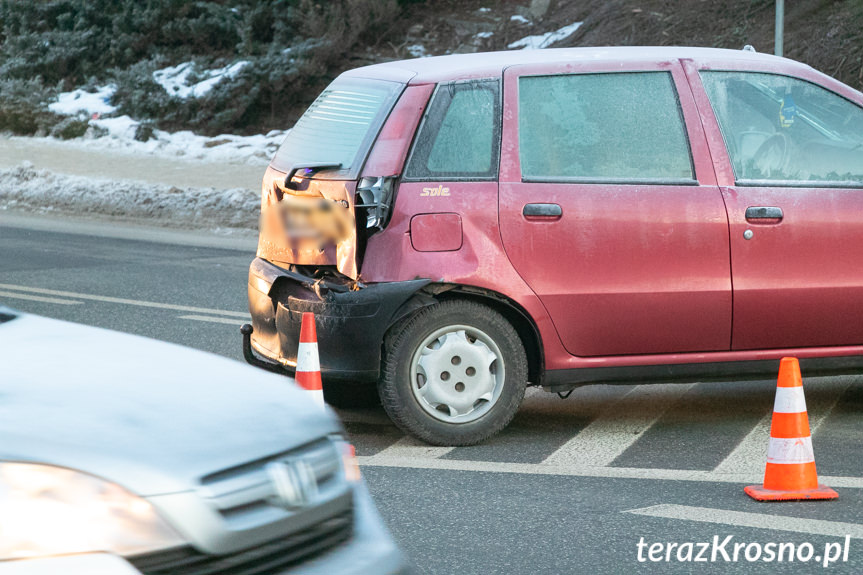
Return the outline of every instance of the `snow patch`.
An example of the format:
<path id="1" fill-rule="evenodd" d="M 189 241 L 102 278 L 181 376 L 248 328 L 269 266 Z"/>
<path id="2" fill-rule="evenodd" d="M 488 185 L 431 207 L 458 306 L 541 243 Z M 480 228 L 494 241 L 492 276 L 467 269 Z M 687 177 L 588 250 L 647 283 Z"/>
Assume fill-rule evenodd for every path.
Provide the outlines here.
<path id="1" fill-rule="evenodd" d="M 85 137 L 62 141 L 64 145 L 115 150 L 136 154 L 148 154 L 166 157 L 180 157 L 224 163 L 242 163 L 254 165 L 267 165 L 286 135 L 286 130 L 274 130 L 266 134 L 247 136 L 224 134 L 213 137 L 197 135 L 190 131 L 172 132 L 154 130 L 151 138 L 145 142 L 134 140 L 140 122 L 126 115 L 112 116 L 117 110 L 109 102 L 116 91 L 116 85 L 111 84 L 97 88 L 94 93 L 81 89 L 59 94 L 58 101 L 47 106 L 54 113 L 66 115 L 85 114 L 92 117 L 89 124 L 102 129 L 103 133 L 90 131 Z M 192 85 L 187 85 L 187 80 L 194 70 L 194 63 L 188 62 L 154 72 L 153 77 L 167 92 L 181 98 L 197 98 L 206 94 L 223 79 L 235 77 L 249 62 L 239 61 L 225 67 L 204 72 L 205 79 Z"/>
<path id="2" fill-rule="evenodd" d="M 510 20 L 514 22 L 525 24 L 530 24 L 530 20 L 523 16 L 518 14 L 511 16 Z"/>
<path id="3" fill-rule="evenodd" d="M 407 52 L 413 57 L 418 58 L 428 57 L 429 55 L 426 50 L 424 46 L 420 44 L 414 44 L 406 48 Z"/>
<path id="4" fill-rule="evenodd" d="M 541 49 L 546 48 L 561 40 L 565 39 L 574 33 L 584 22 L 576 22 L 570 25 L 554 31 L 539 35 L 532 35 L 513 42 L 507 46 L 511 49 Z"/>
<path id="5" fill-rule="evenodd" d="M 481 39 L 485 39 L 490 38 L 493 36 L 493 32 L 488 31 L 486 32 L 481 32 L 476 34 L 474 38 Z"/>
<path id="6" fill-rule="evenodd" d="M 224 79 L 232 79 L 250 62 L 246 61 L 239 61 L 222 68 L 208 70 L 203 72 L 204 79 L 192 85 L 188 85 L 188 79 L 194 70 L 195 66 L 193 62 L 186 62 L 173 67 L 169 67 L 153 72 L 153 79 L 169 94 L 183 99 L 194 98 L 199 98 L 206 95 L 220 82 Z"/>
<path id="7" fill-rule="evenodd" d="M 97 216 L 128 220 L 137 220 L 166 227 L 217 229 L 228 233 L 232 230 L 257 230 L 260 196 L 257 192 L 238 188 L 226 190 L 207 188 L 178 187 L 162 184 L 151 184 L 135 181 L 82 177 L 35 169 L 28 161 L 15 168 L 0 171 L 0 211 L 9 211 L 71 215 Z"/>
<path id="8" fill-rule="evenodd" d="M 139 123 L 127 115 L 117 117 L 93 119 L 90 123 L 106 130 L 109 137 L 121 139 L 133 139 Z"/>
<path id="9" fill-rule="evenodd" d="M 74 115 L 80 113 L 84 113 L 88 115 L 112 113 L 117 109 L 109 103 L 116 90 L 116 85 L 111 84 L 98 88 L 96 92 L 88 92 L 83 89 L 77 89 L 73 91 L 59 94 L 57 102 L 52 103 L 48 106 L 49 110 L 57 114 L 68 115 Z"/>

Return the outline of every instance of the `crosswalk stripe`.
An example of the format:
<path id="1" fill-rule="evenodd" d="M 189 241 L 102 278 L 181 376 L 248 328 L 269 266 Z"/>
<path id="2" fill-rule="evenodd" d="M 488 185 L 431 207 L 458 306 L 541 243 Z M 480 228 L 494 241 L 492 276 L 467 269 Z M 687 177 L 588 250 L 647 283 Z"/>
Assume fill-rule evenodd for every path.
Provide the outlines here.
<path id="1" fill-rule="evenodd" d="M 357 457 L 361 466 L 438 470 L 450 470 L 533 475 L 643 479 L 748 484 L 757 483 L 763 479 L 763 471 L 756 474 L 718 474 L 711 471 L 676 469 L 607 467 L 562 466 L 531 463 L 520 463 L 409 457 L 382 457 L 378 455 Z M 819 476 L 822 482 L 836 488 L 846 488 L 863 489 L 863 478 L 842 476 Z"/>
<path id="2" fill-rule="evenodd" d="M 772 417 L 772 413 L 767 413 L 751 430 L 735 448 L 712 472 L 719 474 L 734 473 L 763 473 L 766 460 L 768 442 Z M 846 378 L 821 378 L 817 381 L 806 383 L 807 388 L 813 390 L 808 394 L 807 401 L 811 432 L 813 436 L 817 429 L 826 419 L 850 384 Z M 817 437 L 815 442 L 817 458 Z"/>
<path id="3" fill-rule="evenodd" d="M 548 457 L 541 463 L 549 465 L 607 466 L 643 435 L 661 416 L 695 384 L 656 384 L 638 386 L 613 403 L 586 427 Z"/>
<path id="4" fill-rule="evenodd" d="M 842 537 L 849 536 L 856 539 L 863 539 L 863 525 L 843 522 L 727 510 L 672 504 L 661 504 L 644 508 L 628 510 L 623 512 L 654 517 L 685 520 L 746 527 L 784 531 L 816 535 Z"/>
<path id="5" fill-rule="evenodd" d="M 409 436 L 405 436 L 373 456 L 371 459 L 377 458 L 381 458 L 385 459 L 390 458 L 438 458 L 445 455 L 454 449 L 453 447 L 445 447 L 431 446 L 417 440 Z"/>

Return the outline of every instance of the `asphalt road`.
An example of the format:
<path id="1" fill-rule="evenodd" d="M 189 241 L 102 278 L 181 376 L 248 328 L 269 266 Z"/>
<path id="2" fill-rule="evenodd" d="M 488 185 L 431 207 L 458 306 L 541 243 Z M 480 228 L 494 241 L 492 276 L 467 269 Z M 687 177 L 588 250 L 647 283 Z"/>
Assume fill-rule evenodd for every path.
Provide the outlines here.
<path id="1" fill-rule="evenodd" d="M 483 445 L 467 448 L 429 448 L 404 437 L 379 409 L 339 411 L 361 457 L 364 473 L 383 516 L 420 573 L 449 574 L 530 573 L 800 573 L 821 572 L 825 550 L 839 558 L 827 570 L 852 573 L 863 572 L 863 376 L 804 379 L 816 457 L 822 481 L 840 491 L 838 501 L 771 504 L 753 502 L 743 492 L 743 485 L 761 482 L 775 384 L 771 381 L 674 385 L 596 386 L 580 388 L 567 400 L 532 389 L 511 427 Z M 153 337 L 240 359 L 238 327 L 245 319 L 245 284 L 252 249 L 224 249 L 224 242 L 149 235 L 160 242 L 103 237 L 97 225 L 89 234 L 51 232 L 49 226 L 0 220 L 0 303 L 33 313 Z M 794 543 L 799 549 L 794 561 L 746 562 L 743 547 L 733 562 L 734 543 L 760 543 Z M 720 543 L 733 536 L 713 562 L 696 562 L 701 543 Z M 664 560 L 652 563 L 648 549 L 655 543 L 677 543 L 666 563 L 667 548 L 652 555 Z M 693 542 L 692 562 L 677 562 L 679 550 L 686 542 Z M 812 544 L 812 558 L 804 563 L 808 548 Z M 845 535 L 850 535 L 845 562 Z"/>

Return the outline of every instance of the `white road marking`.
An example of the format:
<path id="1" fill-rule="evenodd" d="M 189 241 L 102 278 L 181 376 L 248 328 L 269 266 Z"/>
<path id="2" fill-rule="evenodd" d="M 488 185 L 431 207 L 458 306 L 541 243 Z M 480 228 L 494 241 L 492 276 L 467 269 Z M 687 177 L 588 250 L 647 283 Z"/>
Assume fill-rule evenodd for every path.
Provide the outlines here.
<path id="1" fill-rule="evenodd" d="M 453 447 L 445 447 L 431 446 L 417 440 L 409 436 L 405 436 L 388 447 L 369 458 L 372 460 L 379 457 L 385 460 L 389 458 L 440 458 L 453 450 Z"/>
<path id="2" fill-rule="evenodd" d="M 719 474 L 730 473 L 763 473 L 765 468 L 772 416 L 770 411 L 757 423 L 737 446 L 712 472 Z M 811 434 L 815 435 L 816 431 L 829 415 L 851 383 L 848 378 L 819 378 L 811 383 L 804 381 L 804 388 L 809 389 L 808 408 Z M 815 436 L 814 443 L 816 462 L 818 441 Z"/>
<path id="3" fill-rule="evenodd" d="M 84 302 L 65 299 L 61 299 L 17 293 L 5 291 L 0 291 L 0 298 L 10 298 L 26 300 L 65 305 L 78 305 Z"/>
<path id="4" fill-rule="evenodd" d="M 610 464 L 648 430 L 667 410 L 671 406 L 685 394 L 695 384 L 656 384 L 637 386 L 624 396 L 614 402 L 587 426 L 548 457 L 541 463 L 553 465 L 606 466 Z"/>
<path id="5" fill-rule="evenodd" d="M 744 527 L 750 527 L 816 535 L 843 537 L 847 535 L 856 539 L 863 539 L 863 525 L 851 523 L 736 511 L 670 504 L 662 504 L 649 507 L 624 511 L 626 513 L 655 517 L 686 520 Z"/>
<path id="6" fill-rule="evenodd" d="M 493 462 L 411 457 L 395 457 L 383 456 L 379 453 L 374 456 L 359 457 L 360 464 L 371 467 L 389 467 L 467 471 L 535 475 L 549 475 L 583 477 L 618 478 L 750 484 L 760 483 L 763 479 L 763 470 L 753 474 L 730 473 L 720 474 L 710 471 L 642 468 L 594 467 L 536 464 Z M 863 489 L 863 477 L 820 476 L 820 482 L 835 488 L 848 488 Z"/>
<path id="7" fill-rule="evenodd" d="M 193 313 L 201 313 L 241 318 L 248 318 L 248 312 L 237 312 L 225 310 L 178 305 L 147 301 L 72 292 L 9 284 L 0 284 L 0 289 L 20 291 L 24 293 L 66 297 L 87 300 L 168 310 Z"/>
<path id="8" fill-rule="evenodd" d="M 227 324 L 236 326 L 240 323 L 238 319 L 232 319 L 228 318 L 207 316 L 199 315 L 183 315 L 178 317 L 182 319 L 206 322 Z M 247 315 L 246 320 L 250 319 Z"/>

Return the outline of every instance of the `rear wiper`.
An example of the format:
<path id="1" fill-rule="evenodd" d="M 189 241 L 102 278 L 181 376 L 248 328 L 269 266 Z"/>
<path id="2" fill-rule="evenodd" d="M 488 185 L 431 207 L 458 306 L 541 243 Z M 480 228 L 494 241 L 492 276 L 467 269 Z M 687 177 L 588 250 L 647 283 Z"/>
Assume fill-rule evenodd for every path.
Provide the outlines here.
<path id="1" fill-rule="evenodd" d="M 306 170 L 308 176 L 315 172 L 326 169 L 336 169 L 341 168 L 342 164 L 340 163 L 326 162 L 307 162 L 293 165 L 288 172 L 284 184 L 284 188 L 295 190 L 292 180 L 293 178 L 299 170 Z"/>

